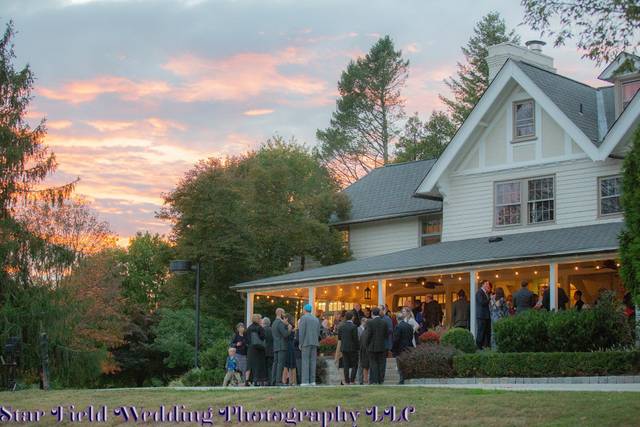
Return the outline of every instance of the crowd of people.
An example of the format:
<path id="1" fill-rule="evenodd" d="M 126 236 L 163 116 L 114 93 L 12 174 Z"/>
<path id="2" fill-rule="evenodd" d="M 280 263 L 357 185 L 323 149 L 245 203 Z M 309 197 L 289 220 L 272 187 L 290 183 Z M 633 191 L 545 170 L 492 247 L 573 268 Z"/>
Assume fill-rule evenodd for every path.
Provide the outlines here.
<path id="1" fill-rule="evenodd" d="M 395 356 L 418 345 L 420 334 L 443 325 L 444 313 L 440 304 L 430 295 L 426 295 L 425 301 L 414 300 L 412 307 L 402 307 L 398 313 L 393 313 L 386 305 L 362 308 L 357 302 L 352 310 L 343 310 L 334 314 L 331 326 L 322 311 L 314 316 L 312 305 L 306 304 L 303 308 L 303 314 L 296 325 L 294 316 L 281 308 L 276 308 L 274 321 L 255 313 L 248 328 L 241 322 L 236 327 L 235 334 L 229 345 L 224 385 L 246 385 L 267 386 L 296 385 L 307 386 L 316 384 L 316 367 L 320 341 L 327 336 L 337 336 L 335 362 L 343 374 L 342 384 L 384 384 L 387 358 L 390 353 Z M 500 319 L 533 309 L 550 310 L 550 295 L 548 287 L 540 287 L 540 296 L 532 292 L 527 281 L 521 282 L 520 290 L 506 297 L 503 287 L 494 288 L 489 280 L 482 280 L 474 297 L 476 324 L 476 345 L 481 349 L 496 346 L 492 325 Z M 463 289 L 457 293 L 458 298 L 452 305 L 450 323 L 452 327 L 470 329 L 471 305 Z M 557 305 L 559 310 L 565 310 L 571 304 L 563 288 L 558 288 Z M 582 292 L 578 290 L 574 294 L 573 308 L 577 310 L 587 309 L 588 305 L 582 300 Z M 625 315 L 633 317 L 635 313 L 630 297 L 624 296 Z M 403 384 L 402 373 L 398 371 Z"/>

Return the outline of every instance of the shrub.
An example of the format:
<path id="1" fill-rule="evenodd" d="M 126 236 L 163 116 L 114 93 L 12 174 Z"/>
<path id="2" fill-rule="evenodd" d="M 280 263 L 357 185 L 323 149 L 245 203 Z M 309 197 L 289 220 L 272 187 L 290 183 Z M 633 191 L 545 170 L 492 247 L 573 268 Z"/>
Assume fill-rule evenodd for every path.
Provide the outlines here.
<path id="1" fill-rule="evenodd" d="M 326 358 L 322 357 L 318 357 L 317 359 L 316 370 L 316 383 L 321 384 L 326 384 L 327 382 L 327 374 L 328 364 Z"/>
<path id="2" fill-rule="evenodd" d="M 453 347 L 427 343 L 405 351 L 398 356 L 397 361 L 399 367 L 405 379 L 418 378 L 451 377 L 454 375 L 453 362 L 453 357 L 459 352 Z"/>
<path id="3" fill-rule="evenodd" d="M 221 385 L 223 381 L 225 373 L 223 369 L 211 369 L 193 368 L 186 373 L 175 382 L 180 383 L 186 386 L 212 386 Z"/>
<path id="4" fill-rule="evenodd" d="M 330 336 L 323 338 L 319 343 L 319 351 L 322 353 L 328 354 L 335 353 L 337 346 L 338 339 L 337 336 Z"/>
<path id="5" fill-rule="evenodd" d="M 609 349 L 630 346 L 633 342 L 633 332 L 632 325 L 625 319 L 621 305 L 611 292 L 605 292 L 600 297 L 596 306 L 592 309 L 579 311 L 573 310 L 553 312 L 530 310 L 522 314 L 500 320 L 494 326 L 497 347 L 500 352 L 542 352 L 546 351 L 561 352 L 584 352 Z"/>
<path id="6" fill-rule="evenodd" d="M 481 352 L 474 354 L 461 354 L 453 357 L 453 364 L 456 376 L 465 377 L 533 377 L 566 376 L 612 375 L 625 374 L 636 374 L 640 372 L 640 350 L 626 351 L 588 352 L 518 353 Z"/>
<path id="7" fill-rule="evenodd" d="M 545 311 L 529 310 L 521 314 L 511 317 L 504 318 L 495 323 L 493 332 L 495 336 L 498 351 L 503 352 L 526 352 L 530 351 L 537 352 L 546 351 L 548 346 L 547 317 L 549 313 Z"/>
<path id="8" fill-rule="evenodd" d="M 441 344 L 445 345 L 449 345 L 465 353 L 474 353 L 477 349 L 474 337 L 469 330 L 462 328 L 452 328 L 443 335 L 441 340 Z"/>
<path id="9" fill-rule="evenodd" d="M 440 336 L 437 332 L 432 330 L 428 330 L 420 335 L 419 338 L 420 343 L 440 344 Z"/>
<path id="10" fill-rule="evenodd" d="M 217 368 L 225 370 L 226 359 L 228 355 L 229 340 L 225 339 L 218 339 L 210 347 L 200 354 L 200 364 L 202 368 L 211 370 Z"/>

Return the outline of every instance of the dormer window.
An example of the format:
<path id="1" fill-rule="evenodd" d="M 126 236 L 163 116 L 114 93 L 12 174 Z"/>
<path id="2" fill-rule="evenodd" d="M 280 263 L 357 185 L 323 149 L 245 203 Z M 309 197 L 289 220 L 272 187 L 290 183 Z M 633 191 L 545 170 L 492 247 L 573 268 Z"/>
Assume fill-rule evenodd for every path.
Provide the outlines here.
<path id="1" fill-rule="evenodd" d="M 640 89 L 640 80 L 635 80 L 623 83 L 622 84 L 622 93 L 623 109 L 626 108 L 629 103 L 635 95 Z"/>
<path id="2" fill-rule="evenodd" d="M 513 141 L 516 142 L 531 139 L 535 137 L 535 105 L 533 100 L 526 100 L 524 101 L 518 101 L 513 103 Z"/>

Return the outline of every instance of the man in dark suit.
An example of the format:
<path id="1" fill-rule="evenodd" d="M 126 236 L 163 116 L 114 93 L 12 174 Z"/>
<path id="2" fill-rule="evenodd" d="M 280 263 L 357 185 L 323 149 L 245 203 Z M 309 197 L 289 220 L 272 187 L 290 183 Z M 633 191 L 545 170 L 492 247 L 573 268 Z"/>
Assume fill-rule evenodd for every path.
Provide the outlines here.
<path id="1" fill-rule="evenodd" d="M 466 297 L 466 294 L 464 290 L 460 290 L 458 293 L 458 300 L 453 303 L 452 308 L 452 326 L 455 327 L 469 329 L 470 311 L 470 304 Z"/>
<path id="2" fill-rule="evenodd" d="M 480 282 L 481 288 L 477 291 L 475 296 L 476 312 L 476 321 L 477 325 L 476 332 L 476 345 L 481 349 L 490 346 L 491 328 L 490 312 L 489 307 L 491 284 L 487 279 Z"/>
<path id="3" fill-rule="evenodd" d="M 386 356 L 387 350 L 385 343 L 389 333 L 388 326 L 384 319 L 380 317 L 380 308 L 375 306 L 372 310 L 372 319 L 366 324 L 369 331 L 366 344 L 369 355 L 370 367 L 369 366 L 370 384 L 382 384 L 384 376 L 382 370 L 384 366 L 384 359 Z"/>
<path id="4" fill-rule="evenodd" d="M 433 295 L 427 293 L 426 298 L 426 303 L 422 314 L 425 328 L 428 329 L 434 328 L 440 325 L 442 321 L 443 317 L 443 312 L 441 307 L 439 303 L 433 299 Z"/>
<path id="5" fill-rule="evenodd" d="M 558 287 L 557 292 L 557 304 L 558 310 L 566 310 L 566 306 L 569 301 L 569 299 L 566 293 L 562 287 Z M 550 287 L 547 287 L 543 294 L 542 305 L 547 311 L 550 311 Z"/>
<path id="6" fill-rule="evenodd" d="M 352 311 L 353 315 L 353 323 L 357 326 L 355 327 L 359 327 L 361 323 L 361 319 L 365 317 L 365 314 L 361 307 L 360 303 L 355 303 Z"/>
<path id="7" fill-rule="evenodd" d="M 274 359 L 272 371 L 272 383 L 275 385 L 282 385 L 282 379 L 285 361 L 286 361 L 287 349 L 287 338 L 289 334 L 289 329 L 283 320 L 283 318 L 285 311 L 281 308 L 276 308 L 276 318 L 273 323 L 272 327 L 273 343 Z"/>
<path id="8" fill-rule="evenodd" d="M 273 345 L 273 337 L 270 319 L 267 317 L 262 318 L 262 325 L 264 330 L 265 336 L 265 349 L 266 371 L 268 373 L 269 385 L 273 385 L 272 381 L 273 377 L 272 373 L 274 356 Z"/>
<path id="9" fill-rule="evenodd" d="M 406 321 L 411 318 L 411 309 L 404 307 L 399 316 L 399 321 L 393 333 L 393 353 L 396 358 L 404 351 L 409 348 L 414 348 L 414 338 L 413 327 Z M 398 371 L 400 380 L 399 384 L 404 384 L 404 379 L 401 371 L 398 365 Z"/>
<path id="10" fill-rule="evenodd" d="M 517 315 L 532 308 L 536 303 L 534 295 L 528 288 L 528 281 L 522 281 L 520 290 L 517 291 L 513 296 L 513 304 L 515 308 Z"/>
<path id="11" fill-rule="evenodd" d="M 338 330 L 338 338 L 341 343 L 341 350 L 343 358 L 344 378 L 345 384 L 353 384 L 355 381 L 358 365 L 359 344 L 357 328 L 353 321 L 354 316 L 354 312 L 347 312 L 345 316 L 346 320 L 341 324 Z"/>

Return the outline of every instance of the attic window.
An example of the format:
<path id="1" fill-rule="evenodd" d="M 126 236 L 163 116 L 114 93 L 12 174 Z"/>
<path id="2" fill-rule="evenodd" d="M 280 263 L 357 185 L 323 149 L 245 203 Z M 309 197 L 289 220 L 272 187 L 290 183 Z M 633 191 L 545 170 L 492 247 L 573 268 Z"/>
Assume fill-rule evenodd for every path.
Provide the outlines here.
<path id="1" fill-rule="evenodd" d="M 513 138 L 514 142 L 531 139 L 535 137 L 535 105 L 533 100 L 522 101 L 514 102 L 513 107 Z"/>
<path id="2" fill-rule="evenodd" d="M 623 108 L 626 108 L 629 103 L 635 95 L 640 89 L 640 80 L 634 80 L 636 81 L 631 81 L 623 83 L 622 86 L 623 104 Z"/>

